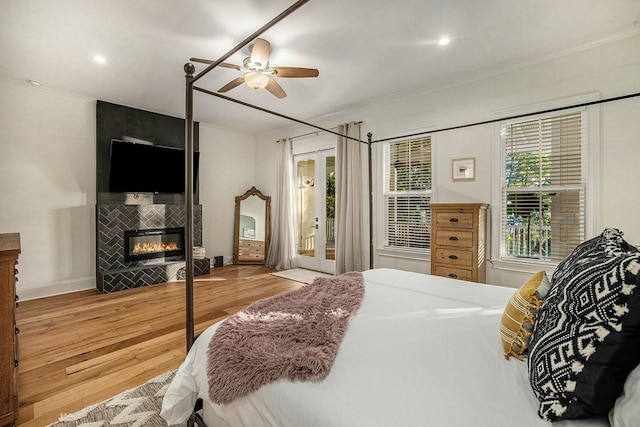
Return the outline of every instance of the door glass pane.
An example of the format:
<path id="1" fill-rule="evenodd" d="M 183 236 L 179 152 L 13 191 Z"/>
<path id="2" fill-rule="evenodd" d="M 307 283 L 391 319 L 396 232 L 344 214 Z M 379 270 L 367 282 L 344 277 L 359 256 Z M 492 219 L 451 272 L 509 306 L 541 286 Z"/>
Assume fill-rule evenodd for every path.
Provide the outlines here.
<path id="1" fill-rule="evenodd" d="M 315 160 L 303 160 L 298 162 L 297 170 L 298 188 L 298 210 L 299 214 L 298 223 L 298 254 L 303 256 L 315 257 L 315 234 L 316 230 L 315 211 L 315 202 L 316 198 L 315 183 Z"/>
<path id="2" fill-rule="evenodd" d="M 335 156 L 328 156 L 326 159 L 326 201 L 326 241 L 325 260 L 335 260 Z"/>

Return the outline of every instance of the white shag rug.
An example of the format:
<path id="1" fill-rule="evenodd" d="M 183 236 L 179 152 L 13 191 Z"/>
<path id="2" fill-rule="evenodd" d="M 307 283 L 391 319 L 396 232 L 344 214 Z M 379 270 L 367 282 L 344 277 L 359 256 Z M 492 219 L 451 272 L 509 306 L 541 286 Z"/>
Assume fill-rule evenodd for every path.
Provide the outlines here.
<path id="1" fill-rule="evenodd" d="M 302 268 L 293 268 L 295 269 L 284 270 L 272 273 L 272 275 L 295 281 L 303 283 L 308 284 L 312 283 L 315 278 L 320 277 L 333 277 L 333 275 L 316 271 L 306 269 Z"/>

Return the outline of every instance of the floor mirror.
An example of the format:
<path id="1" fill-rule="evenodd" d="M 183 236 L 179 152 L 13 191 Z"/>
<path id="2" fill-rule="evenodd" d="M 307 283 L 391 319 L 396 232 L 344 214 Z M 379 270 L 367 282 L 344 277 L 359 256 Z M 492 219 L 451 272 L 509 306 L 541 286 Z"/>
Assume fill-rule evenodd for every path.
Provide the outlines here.
<path id="1" fill-rule="evenodd" d="M 235 217 L 234 264 L 265 264 L 268 252 L 269 243 L 270 217 L 270 196 L 266 196 L 253 186 L 242 195 L 235 198 Z"/>

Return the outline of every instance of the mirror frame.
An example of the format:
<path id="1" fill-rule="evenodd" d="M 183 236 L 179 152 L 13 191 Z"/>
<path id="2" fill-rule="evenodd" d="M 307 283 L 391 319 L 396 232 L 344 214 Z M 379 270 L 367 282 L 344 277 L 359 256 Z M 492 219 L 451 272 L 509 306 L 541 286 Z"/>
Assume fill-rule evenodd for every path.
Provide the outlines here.
<path id="1" fill-rule="evenodd" d="M 233 260 L 234 264 L 265 264 L 268 254 L 270 239 L 270 196 L 266 196 L 262 193 L 254 185 L 252 188 L 248 190 L 241 196 L 235 196 L 235 219 L 234 242 L 234 249 Z M 256 196 L 265 201 L 265 228 L 264 251 L 264 256 L 262 259 L 246 260 L 241 260 L 239 256 L 240 246 L 240 218 L 241 202 L 251 196 Z"/>

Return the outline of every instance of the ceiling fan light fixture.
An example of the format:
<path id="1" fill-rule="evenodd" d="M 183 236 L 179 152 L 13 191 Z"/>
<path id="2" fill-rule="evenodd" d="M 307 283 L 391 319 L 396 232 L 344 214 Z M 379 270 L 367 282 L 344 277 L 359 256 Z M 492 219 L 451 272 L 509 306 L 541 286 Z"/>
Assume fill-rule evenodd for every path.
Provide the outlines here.
<path id="1" fill-rule="evenodd" d="M 254 45 L 250 46 L 250 50 L 251 56 L 245 58 L 241 66 L 222 62 L 218 64 L 223 67 L 233 69 L 245 74 L 235 78 L 219 89 L 218 92 L 223 93 L 227 92 L 245 83 L 255 91 L 266 89 L 270 93 L 279 99 L 285 98 L 287 94 L 279 84 L 276 78 L 295 78 L 318 77 L 319 73 L 317 69 L 296 67 L 275 67 L 271 68 L 269 63 L 270 45 L 268 41 L 258 38 Z M 213 65 L 214 61 L 198 58 L 191 58 L 192 61 Z"/>
<path id="2" fill-rule="evenodd" d="M 261 72 L 253 71 L 245 74 L 244 79 L 246 84 L 254 90 L 264 89 L 267 85 L 269 81 L 269 77 Z"/>

